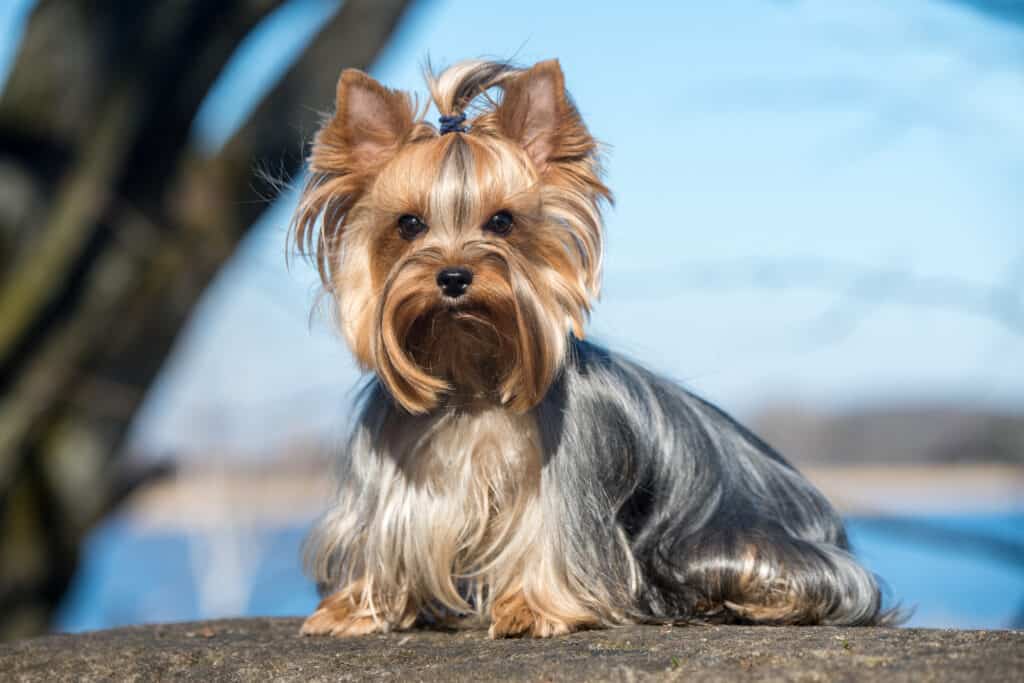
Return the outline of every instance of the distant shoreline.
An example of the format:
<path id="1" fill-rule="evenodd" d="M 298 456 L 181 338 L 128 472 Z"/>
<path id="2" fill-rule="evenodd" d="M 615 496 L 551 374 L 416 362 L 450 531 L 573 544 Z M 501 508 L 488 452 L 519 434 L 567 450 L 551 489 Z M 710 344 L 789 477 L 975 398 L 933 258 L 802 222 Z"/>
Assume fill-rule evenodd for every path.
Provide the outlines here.
<path id="1" fill-rule="evenodd" d="M 281 467 L 224 469 L 187 468 L 140 491 L 122 508 L 122 516 L 135 525 L 151 529 L 168 531 L 226 525 L 284 525 L 307 522 L 322 513 L 328 505 L 333 485 L 325 465 L 322 474 L 309 467 L 292 469 Z M 1006 465 L 941 465 L 889 466 L 854 466 L 805 467 L 801 469 L 843 514 L 849 516 L 994 513 L 1024 509 L 1024 466 Z"/>
<path id="2" fill-rule="evenodd" d="M 1024 466 L 999 464 L 902 465 L 896 466 L 875 465 L 802 468 L 804 472 L 844 515 L 962 514 L 1011 511 L 1024 509 Z"/>

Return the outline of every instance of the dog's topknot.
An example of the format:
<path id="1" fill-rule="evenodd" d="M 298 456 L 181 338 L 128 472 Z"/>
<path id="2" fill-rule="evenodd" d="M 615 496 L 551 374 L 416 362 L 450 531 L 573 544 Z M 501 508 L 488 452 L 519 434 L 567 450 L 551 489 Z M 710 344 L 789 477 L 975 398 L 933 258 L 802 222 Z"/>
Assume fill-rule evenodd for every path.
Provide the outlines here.
<path id="1" fill-rule="evenodd" d="M 479 60 L 467 60 L 448 67 L 439 73 L 435 73 L 428 63 L 425 72 L 425 76 L 431 97 L 442 117 L 453 117 L 467 113 L 476 99 L 485 95 L 490 88 L 499 87 L 512 76 L 522 72 L 522 70 L 507 63 Z"/>

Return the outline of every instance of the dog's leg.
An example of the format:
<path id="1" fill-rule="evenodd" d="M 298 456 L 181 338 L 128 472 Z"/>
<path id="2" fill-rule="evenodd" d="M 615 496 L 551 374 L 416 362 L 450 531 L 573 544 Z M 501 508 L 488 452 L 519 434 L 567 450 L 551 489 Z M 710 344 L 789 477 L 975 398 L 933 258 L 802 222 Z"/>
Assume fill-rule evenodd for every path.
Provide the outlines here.
<path id="1" fill-rule="evenodd" d="M 596 624 L 595 620 L 587 618 L 580 618 L 568 620 L 542 610 L 532 605 L 520 589 L 506 594 L 496 600 L 491 611 L 492 624 L 489 630 L 489 635 L 492 639 L 523 636 L 543 638 L 567 634 Z"/>
<path id="2" fill-rule="evenodd" d="M 524 636 L 543 638 L 567 634 L 581 629 L 598 627 L 603 623 L 612 623 L 620 620 L 600 616 L 589 606 L 600 603 L 596 595 L 582 595 L 577 591 L 580 584 L 567 578 L 571 571 L 564 563 L 565 556 L 557 550 L 560 545 L 545 537 L 545 526 L 527 518 L 522 529 L 539 531 L 539 534 L 528 534 L 531 541 L 528 552 L 515 570 L 515 578 L 503 583 L 490 607 L 491 626 L 489 632 L 491 639 Z M 526 516 L 538 515 L 536 505 Z"/>
<path id="3" fill-rule="evenodd" d="M 724 535 L 729 541 L 716 543 L 712 538 L 687 553 L 690 569 L 684 583 L 697 589 L 704 599 L 698 602 L 696 614 L 710 619 L 770 625 L 864 625 L 885 623 L 886 615 L 880 612 L 878 589 L 873 576 L 856 562 L 848 552 L 831 544 L 810 542 L 790 537 L 766 535 L 745 539 L 742 531 Z"/>
<path id="4" fill-rule="evenodd" d="M 415 621 L 418 610 L 406 599 L 400 599 L 386 609 L 384 605 L 377 604 L 373 601 L 364 581 L 355 582 L 338 592 L 324 598 L 313 613 L 306 619 L 301 628 L 302 635 L 327 635 L 339 637 L 349 637 L 409 628 Z"/>

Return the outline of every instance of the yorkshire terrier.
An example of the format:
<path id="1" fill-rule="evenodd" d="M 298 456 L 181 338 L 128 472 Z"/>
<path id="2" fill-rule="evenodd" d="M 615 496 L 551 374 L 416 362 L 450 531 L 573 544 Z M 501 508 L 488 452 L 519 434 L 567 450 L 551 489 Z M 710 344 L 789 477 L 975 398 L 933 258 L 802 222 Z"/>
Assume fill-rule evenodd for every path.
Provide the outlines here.
<path id="1" fill-rule="evenodd" d="M 339 459 L 337 500 L 307 541 L 307 564 L 324 598 L 301 632 L 349 636 L 465 620 L 489 625 L 489 635 L 545 637 L 616 624 L 709 621 L 723 623 L 867 625 L 885 623 L 878 582 L 851 554 L 842 521 L 824 497 L 773 449 L 718 408 L 636 364 L 584 339 L 584 324 L 599 290 L 602 261 L 602 209 L 612 196 L 601 180 L 600 147 L 571 101 L 557 60 L 522 69 L 499 63 L 472 60 L 427 77 L 431 99 L 442 115 L 436 129 L 408 93 L 388 89 L 360 71 L 345 70 L 337 86 L 336 111 L 316 134 L 309 158 L 309 178 L 291 227 L 299 248 L 314 256 L 343 334 L 360 365 L 374 373 L 363 395 L 354 430 Z"/>

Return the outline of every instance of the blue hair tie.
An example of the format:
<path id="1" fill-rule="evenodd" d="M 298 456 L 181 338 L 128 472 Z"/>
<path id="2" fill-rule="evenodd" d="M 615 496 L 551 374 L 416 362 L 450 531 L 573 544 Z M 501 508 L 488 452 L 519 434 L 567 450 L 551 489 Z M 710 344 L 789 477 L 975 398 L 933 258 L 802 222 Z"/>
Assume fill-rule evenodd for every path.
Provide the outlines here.
<path id="1" fill-rule="evenodd" d="M 440 134 L 442 135 L 453 132 L 466 132 L 469 128 L 462 125 L 466 119 L 465 113 L 461 113 L 453 116 L 441 116 L 439 120 L 440 122 Z"/>

